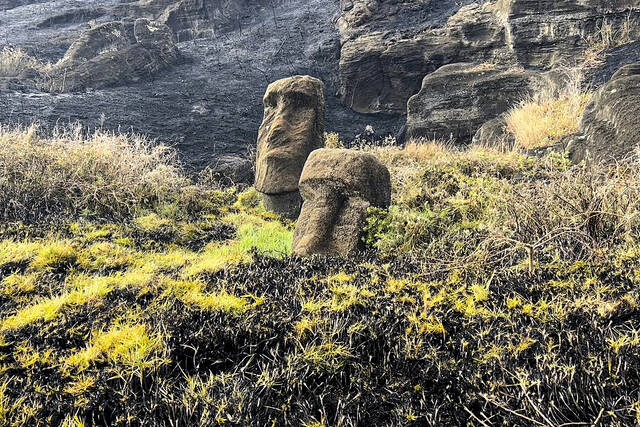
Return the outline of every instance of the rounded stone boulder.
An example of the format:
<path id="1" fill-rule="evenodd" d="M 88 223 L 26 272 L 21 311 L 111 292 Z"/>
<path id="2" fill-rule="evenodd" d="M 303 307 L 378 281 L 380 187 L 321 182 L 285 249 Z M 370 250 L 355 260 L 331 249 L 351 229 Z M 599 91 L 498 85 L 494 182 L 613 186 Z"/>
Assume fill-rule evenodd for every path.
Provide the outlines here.
<path id="1" fill-rule="evenodd" d="M 583 116 L 578 134 L 569 136 L 566 149 L 572 161 L 578 163 L 584 160 L 603 162 L 615 162 L 626 161 L 637 158 L 637 150 L 639 145 L 640 123 L 638 119 L 640 112 L 640 63 L 634 63 L 623 66 L 612 77 L 610 81 L 597 92 L 587 107 Z"/>
<path id="2" fill-rule="evenodd" d="M 353 255 L 362 249 L 362 231 L 366 221 L 367 211 L 369 207 L 387 208 L 391 201 L 391 181 L 389 171 L 373 155 L 352 150 L 338 149 L 322 149 L 312 152 L 306 163 L 299 182 L 303 205 L 294 234 L 293 253 L 300 256 L 319 254 L 345 257 Z"/>

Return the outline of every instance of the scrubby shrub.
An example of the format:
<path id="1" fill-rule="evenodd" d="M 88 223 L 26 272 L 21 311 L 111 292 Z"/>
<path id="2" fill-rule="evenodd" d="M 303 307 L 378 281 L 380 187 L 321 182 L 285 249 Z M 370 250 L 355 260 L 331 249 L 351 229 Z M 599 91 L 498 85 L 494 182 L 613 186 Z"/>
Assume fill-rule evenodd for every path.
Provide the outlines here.
<path id="1" fill-rule="evenodd" d="M 0 217 L 7 219 L 32 220 L 61 213 L 82 214 L 97 217 L 123 217 L 132 215 L 135 211 L 167 202 L 178 195 L 180 189 L 188 183 L 178 165 L 175 151 L 165 146 L 153 144 L 141 137 L 110 134 L 99 132 L 86 137 L 78 128 L 73 132 L 59 132 L 50 138 L 41 138 L 36 127 L 25 129 L 0 129 Z"/>
<path id="2" fill-rule="evenodd" d="M 394 202 L 389 210 L 373 210 L 369 218 L 366 241 L 384 254 L 395 258 L 400 252 L 426 260 L 433 266 L 456 265 L 475 265 L 480 269 L 521 265 L 528 270 L 533 270 L 539 263 L 555 257 L 565 260 L 591 260 L 632 243 L 640 231 L 640 185 L 640 161 L 613 168 L 598 164 L 573 166 L 561 155 L 552 155 L 541 159 L 525 157 L 516 153 L 501 153 L 485 149 L 475 149 L 457 152 L 446 151 L 436 144 L 430 143 L 418 150 L 414 147 L 407 149 L 375 150 L 376 155 L 392 170 Z"/>
<path id="3" fill-rule="evenodd" d="M 344 142 L 340 139 L 340 135 L 337 133 L 326 133 L 326 131 L 324 135 L 325 141 L 325 147 L 328 148 L 332 149 L 339 148 L 345 148 L 345 146 Z"/>
<path id="4" fill-rule="evenodd" d="M 15 77 L 30 69 L 40 69 L 44 66 L 34 58 L 18 48 L 4 47 L 0 52 L 0 77 Z"/>

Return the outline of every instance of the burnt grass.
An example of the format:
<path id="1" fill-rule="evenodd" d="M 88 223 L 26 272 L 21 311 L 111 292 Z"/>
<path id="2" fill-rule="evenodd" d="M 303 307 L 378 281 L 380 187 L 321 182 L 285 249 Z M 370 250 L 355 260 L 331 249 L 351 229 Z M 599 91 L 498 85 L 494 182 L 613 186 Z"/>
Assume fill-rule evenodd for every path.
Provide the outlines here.
<path id="1" fill-rule="evenodd" d="M 385 264 L 371 255 L 359 260 L 272 258 L 253 253 L 253 262 L 204 276 L 208 288 L 223 288 L 233 295 L 250 294 L 264 296 L 264 302 L 242 313 L 210 312 L 156 294 L 122 290 L 110 292 L 103 300 L 72 308 L 53 322 L 35 324 L 7 333 L 0 351 L 5 400 L 37 408 L 30 425 L 60 425 L 68 414 L 75 414 L 88 425 L 303 425 L 465 425 L 491 425 L 634 424 L 640 395 L 639 356 L 633 345 L 613 350 L 609 340 L 619 332 L 639 330 L 639 308 L 623 303 L 639 297 L 637 285 L 619 273 L 617 266 L 579 267 L 571 272 L 543 268 L 534 274 L 507 271 L 494 274 L 488 287 L 490 295 L 482 307 L 505 316 L 469 316 L 451 307 L 444 308 L 442 320 L 445 333 L 412 332 L 407 314 L 421 294 L 413 288 L 391 293 L 387 287 L 389 278 L 413 278 L 425 268 L 413 259 L 398 259 Z M 85 345 L 86 335 L 133 311 L 139 314 L 139 320 L 165 336 L 164 364 L 128 376 L 108 363 L 97 363 L 82 374 L 93 377 L 93 384 L 78 397 L 65 392 L 75 375 L 64 374 L 54 362 L 25 366 L 15 359 L 16 345 L 28 345 L 38 353 L 49 349 L 59 358 Z M 533 304 L 561 298 L 548 284 L 550 280 L 565 280 L 569 277 L 593 277 L 605 285 L 616 285 L 609 299 L 618 304 L 605 315 L 577 309 L 559 318 L 513 313 L 504 302 L 514 295 Z M 339 272 L 349 275 L 348 284 L 371 291 L 370 296 L 340 309 L 325 307 L 315 314 L 319 324 L 299 334 L 294 327 L 306 313 L 302 300 L 328 300 L 335 296 L 324 279 Z M 531 345 L 517 352 L 491 350 L 515 346 L 525 336 Z M 187 379 L 200 378 L 200 385 L 190 391 Z M 443 274 L 430 280 L 450 281 L 450 275 Z M 568 293 L 563 298 L 577 298 L 581 295 Z"/>

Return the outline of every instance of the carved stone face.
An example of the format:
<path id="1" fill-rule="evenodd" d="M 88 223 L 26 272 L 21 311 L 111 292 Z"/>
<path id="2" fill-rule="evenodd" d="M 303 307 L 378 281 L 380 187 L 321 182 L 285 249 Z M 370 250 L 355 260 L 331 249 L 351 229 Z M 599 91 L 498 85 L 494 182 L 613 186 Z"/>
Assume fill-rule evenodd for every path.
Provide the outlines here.
<path id="1" fill-rule="evenodd" d="M 319 80 L 308 76 L 297 76 L 273 82 L 268 88 L 264 97 L 264 120 L 259 130 L 255 188 L 264 194 L 279 194 L 298 191 L 298 182 L 305 162 L 311 151 L 323 147 L 324 114 L 323 83 Z"/>
<path id="2" fill-rule="evenodd" d="M 390 203 L 391 187 L 389 171 L 371 155 L 348 150 L 335 150 L 323 149 L 314 151 L 310 156 L 306 164 L 300 180 L 300 191 L 304 201 L 294 235 L 293 252 L 298 255 L 305 256 L 317 254 L 348 256 L 356 252 L 361 246 L 361 233 L 366 220 L 368 207 L 388 207 Z"/>

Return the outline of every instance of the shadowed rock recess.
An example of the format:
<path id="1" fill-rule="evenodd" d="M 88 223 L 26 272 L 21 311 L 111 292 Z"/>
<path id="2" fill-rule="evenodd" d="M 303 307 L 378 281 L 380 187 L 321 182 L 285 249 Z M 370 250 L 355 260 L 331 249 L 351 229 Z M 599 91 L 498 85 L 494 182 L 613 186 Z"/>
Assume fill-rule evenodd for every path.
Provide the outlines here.
<path id="1" fill-rule="evenodd" d="M 579 133 L 569 138 L 570 142 L 567 148 L 574 163 L 584 160 L 617 161 L 626 159 L 638 149 L 640 130 L 640 63 L 623 66 L 612 78 L 596 95 L 587 108 L 583 117 Z"/>
<path id="2" fill-rule="evenodd" d="M 469 140 L 484 123 L 493 119 L 508 110 L 533 91 L 537 74 L 513 68 L 499 67 L 492 64 L 453 64 L 442 67 L 424 78 L 420 92 L 409 99 L 407 110 L 407 136 L 411 138 L 423 138 L 447 140 L 451 139 L 462 141 Z"/>

